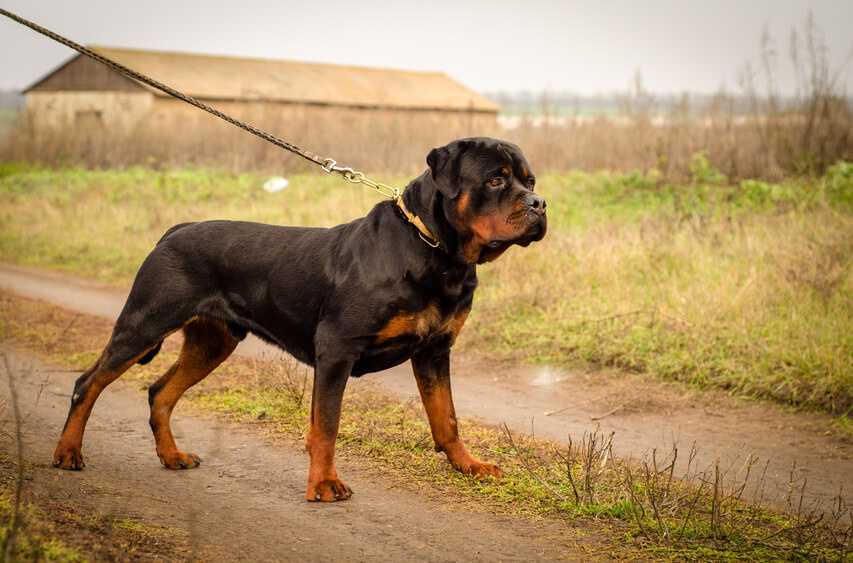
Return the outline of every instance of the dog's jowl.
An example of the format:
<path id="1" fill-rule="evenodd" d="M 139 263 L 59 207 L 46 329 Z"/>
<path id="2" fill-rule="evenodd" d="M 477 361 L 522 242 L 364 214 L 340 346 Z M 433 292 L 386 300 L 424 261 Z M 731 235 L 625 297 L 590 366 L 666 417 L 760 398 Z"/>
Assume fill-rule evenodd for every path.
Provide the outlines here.
<path id="1" fill-rule="evenodd" d="M 458 435 L 450 384 L 450 351 L 468 315 L 477 285 L 477 265 L 497 258 L 512 245 L 525 246 L 544 237 L 547 223 L 544 199 L 534 192 L 535 176 L 518 146 L 489 138 L 461 139 L 429 152 L 426 171 L 407 186 L 400 200 L 378 203 L 367 216 L 332 228 L 303 228 L 225 221 L 186 223 L 170 228 L 142 264 L 109 341 L 97 361 L 76 381 L 68 417 L 53 457 L 53 465 L 65 469 L 82 469 L 82 440 L 86 422 L 101 391 L 134 364 L 151 361 L 168 335 L 183 330 L 184 344 L 177 360 L 149 389 L 150 421 L 160 462 L 170 469 L 198 467 L 199 456 L 178 449 L 170 428 L 170 416 L 181 395 L 224 361 L 248 332 L 256 335 L 314 367 L 314 389 L 306 443 L 310 458 L 306 499 L 327 501 L 347 499 L 353 491 L 338 477 L 333 459 L 346 380 L 410 360 L 437 449 L 443 451 L 454 468 L 469 475 L 502 477 L 500 467 L 474 459 Z"/>

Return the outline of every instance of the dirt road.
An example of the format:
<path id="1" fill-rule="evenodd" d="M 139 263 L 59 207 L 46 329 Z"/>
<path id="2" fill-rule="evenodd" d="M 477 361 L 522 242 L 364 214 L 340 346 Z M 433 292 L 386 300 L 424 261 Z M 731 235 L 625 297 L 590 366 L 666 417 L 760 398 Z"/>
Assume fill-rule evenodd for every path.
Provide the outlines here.
<path id="1" fill-rule="evenodd" d="M 769 460 L 765 498 L 782 497 L 788 488 L 791 466 L 796 460 L 798 480 L 807 479 L 806 501 L 818 500 L 827 504 L 838 494 L 840 483 L 847 482 L 846 491 L 853 490 L 853 443 L 831 431 L 828 417 L 819 414 L 791 413 L 780 407 L 758 401 L 737 400 L 719 392 L 698 392 L 637 376 L 619 376 L 606 372 L 584 373 L 540 367 L 500 364 L 455 354 L 452 380 L 458 415 L 494 424 L 505 422 L 513 430 L 530 433 L 532 428 L 537 436 L 565 442 L 570 434 L 575 441 L 598 425 L 603 433 L 614 431 L 614 453 L 621 457 L 641 457 L 655 449 L 666 452 L 675 441 L 684 460 L 692 444 L 696 442 L 700 467 L 711 467 L 719 456 L 724 467 L 728 462 L 739 468 L 749 452 L 755 454 L 762 464 Z M 22 294 L 86 312 L 114 319 L 120 310 L 127 292 L 61 274 L 0 264 L 0 285 Z M 400 367 L 350 382 L 351 386 L 373 382 L 392 395 L 405 399 L 418 397 L 409 366 Z M 271 349 L 257 340 L 248 339 L 238 347 L 237 354 L 252 355 Z M 548 417 L 544 412 L 572 407 Z M 846 493 L 847 503 L 853 503 L 853 493 Z"/>
<path id="2" fill-rule="evenodd" d="M 555 539 L 565 535 L 558 525 L 466 511 L 447 499 L 434 499 L 393 485 L 393 481 L 351 460 L 340 459 L 337 466 L 357 493 L 347 503 L 308 503 L 303 500 L 308 462 L 307 455 L 271 444 L 247 428 L 199 416 L 175 416 L 173 426 L 179 442 L 184 435 L 195 451 L 205 452 L 200 470 L 170 471 L 160 467 L 153 450 L 153 440 L 147 424 L 148 408 L 138 391 L 118 382 L 101 396 L 86 435 L 87 469 L 81 472 L 60 471 L 49 467 L 48 461 L 68 409 L 70 389 L 77 374 L 53 370 L 11 349 L 0 349 L 10 359 L 22 412 L 30 414 L 24 427 L 26 461 L 37 465 L 28 474 L 27 493 L 46 495 L 56 502 L 74 505 L 81 511 L 131 521 L 185 539 L 182 554 L 141 553 L 142 558 L 267 561 L 301 560 L 316 561 L 398 561 L 517 560 L 577 558 L 576 552 Z M 0 449 L 13 452 L 10 436 L 1 436 Z M 0 396 L 7 396 L 6 377 L 3 373 Z M 39 386 L 48 380 L 39 397 Z"/>

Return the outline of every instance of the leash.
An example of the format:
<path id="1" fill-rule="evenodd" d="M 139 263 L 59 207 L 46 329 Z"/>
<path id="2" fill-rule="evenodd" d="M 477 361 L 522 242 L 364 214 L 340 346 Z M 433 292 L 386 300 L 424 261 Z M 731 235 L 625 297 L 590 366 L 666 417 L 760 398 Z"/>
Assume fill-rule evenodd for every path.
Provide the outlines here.
<path id="1" fill-rule="evenodd" d="M 324 158 L 281 139 L 265 131 L 230 116 L 188 95 L 174 89 L 96 52 L 4 9 L 0 7 L 0 14 L 103 64 L 137 81 L 141 82 L 209 113 L 227 122 L 318 165 L 327 173 L 338 173 L 349 182 L 364 184 L 386 197 L 392 199 L 409 222 L 416 227 L 422 240 L 433 248 L 437 248 L 440 243 L 417 216 L 410 212 L 403 203 L 400 189 L 370 180 L 362 173 L 348 167 L 340 167 L 333 158 Z"/>
<path id="2" fill-rule="evenodd" d="M 353 183 L 362 183 L 396 202 L 400 202 L 401 192 L 398 188 L 375 182 L 366 178 L 364 174 L 347 167 L 339 167 L 334 159 L 321 157 L 249 124 L 236 119 L 196 99 L 129 68 L 98 53 L 4 9 L 0 8 L 1 14 L 31 29 L 111 68 L 137 81 L 141 82 L 205 111 L 225 121 L 318 165 L 327 173 L 338 173 L 345 179 Z M 421 233 L 435 240 L 428 230 L 425 232 L 418 227 Z M 410 221 L 416 226 L 409 213 L 404 211 Z"/>

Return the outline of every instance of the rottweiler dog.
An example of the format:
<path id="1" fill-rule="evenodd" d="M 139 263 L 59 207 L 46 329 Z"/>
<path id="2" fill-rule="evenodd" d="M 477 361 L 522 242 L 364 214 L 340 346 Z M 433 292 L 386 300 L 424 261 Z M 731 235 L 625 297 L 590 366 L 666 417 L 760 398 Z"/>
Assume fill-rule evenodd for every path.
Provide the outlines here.
<path id="1" fill-rule="evenodd" d="M 65 469 L 83 469 L 81 448 L 85 425 L 100 392 L 134 364 L 153 360 L 166 336 L 181 330 L 185 338 L 177 361 L 149 388 L 150 422 L 161 464 L 172 469 L 197 467 L 201 461 L 197 455 L 178 450 L 170 428 L 170 416 L 181 395 L 222 363 L 249 332 L 279 347 L 314 368 L 313 394 L 306 443 L 310 459 L 306 500 L 346 500 L 353 492 L 337 475 L 334 458 L 343 392 L 349 377 L 380 371 L 410 359 L 437 451 L 443 451 L 456 471 L 481 477 L 503 477 L 501 468 L 475 459 L 459 437 L 450 387 L 450 351 L 468 316 L 478 282 L 476 265 L 496 259 L 512 245 L 526 246 L 544 237 L 547 225 L 545 200 L 534 192 L 535 178 L 519 147 L 507 142 L 480 137 L 459 140 L 432 150 L 427 157 L 428 169 L 406 187 L 400 199 L 378 203 L 367 216 L 332 228 L 303 228 L 228 221 L 211 221 L 180 224 L 168 230 L 142 264 L 108 342 L 97 361 L 76 381 L 67 420 L 53 456 L 53 465 Z"/>

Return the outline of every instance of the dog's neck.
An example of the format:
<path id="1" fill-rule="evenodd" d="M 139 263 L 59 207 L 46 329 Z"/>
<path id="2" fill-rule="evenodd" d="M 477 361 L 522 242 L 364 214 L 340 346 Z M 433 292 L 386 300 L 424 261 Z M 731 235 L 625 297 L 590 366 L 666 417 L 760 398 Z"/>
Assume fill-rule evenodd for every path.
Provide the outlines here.
<path id="1" fill-rule="evenodd" d="M 467 266 L 472 265 L 465 258 L 461 251 L 451 252 L 447 249 L 459 247 L 459 234 L 445 214 L 444 204 L 445 204 L 444 196 L 435 185 L 431 172 L 427 170 L 408 184 L 401 197 L 404 205 L 412 214 L 420 219 L 427 230 L 439 244 L 437 249 L 443 251 L 452 262 Z"/>
<path id="2" fill-rule="evenodd" d="M 394 201 L 402 214 L 419 232 L 420 238 L 428 245 L 433 248 L 439 248 L 440 244 L 439 240 L 432 233 L 418 216 L 411 212 L 406 206 L 402 197 L 399 197 Z"/>
<path id="3" fill-rule="evenodd" d="M 404 191 L 401 197 L 404 205 L 412 215 L 416 216 L 423 224 L 434 240 L 439 243 L 438 249 L 442 250 L 454 261 L 459 260 L 460 257 L 448 253 L 447 249 L 455 248 L 458 239 L 458 235 L 445 216 L 442 195 L 435 186 L 430 170 L 426 170 L 422 175 L 411 181 Z"/>

